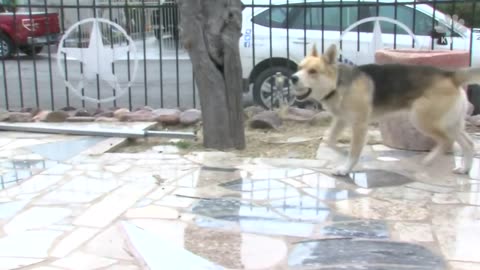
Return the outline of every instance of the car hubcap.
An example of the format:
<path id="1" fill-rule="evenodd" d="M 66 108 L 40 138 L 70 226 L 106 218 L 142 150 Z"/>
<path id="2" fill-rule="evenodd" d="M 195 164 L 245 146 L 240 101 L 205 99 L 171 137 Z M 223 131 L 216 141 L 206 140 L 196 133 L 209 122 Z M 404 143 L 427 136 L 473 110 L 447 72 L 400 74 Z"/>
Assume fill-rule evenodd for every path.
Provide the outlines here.
<path id="1" fill-rule="evenodd" d="M 1 56 L 5 56 L 8 55 L 9 51 L 8 45 L 5 41 L 1 41 L 0 44 L 0 52 Z"/>
<path id="2" fill-rule="evenodd" d="M 275 82 L 275 75 L 268 77 L 263 83 L 261 87 L 260 92 L 261 100 L 264 105 L 269 108 L 274 108 L 284 104 L 292 105 L 294 103 L 295 99 L 292 93 L 293 90 L 290 87 L 289 82 L 289 78 L 283 74 L 282 75 L 285 83 L 282 89 L 277 89 Z"/>

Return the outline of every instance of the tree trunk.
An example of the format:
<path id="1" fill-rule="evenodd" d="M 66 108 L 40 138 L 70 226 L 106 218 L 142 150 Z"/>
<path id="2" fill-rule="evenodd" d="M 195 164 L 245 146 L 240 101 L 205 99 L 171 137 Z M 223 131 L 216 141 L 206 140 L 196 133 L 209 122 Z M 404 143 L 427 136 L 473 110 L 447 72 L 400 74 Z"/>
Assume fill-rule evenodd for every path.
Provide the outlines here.
<path id="1" fill-rule="evenodd" d="M 242 99 L 242 71 L 238 45 L 241 34 L 241 27 L 242 17 L 240 0 L 178 0 L 180 15 L 180 31 L 184 47 L 188 52 L 193 65 L 196 83 L 198 87 L 202 112 L 204 147 L 224 150 L 231 148 L 245 149 L 245 138 Z"/>

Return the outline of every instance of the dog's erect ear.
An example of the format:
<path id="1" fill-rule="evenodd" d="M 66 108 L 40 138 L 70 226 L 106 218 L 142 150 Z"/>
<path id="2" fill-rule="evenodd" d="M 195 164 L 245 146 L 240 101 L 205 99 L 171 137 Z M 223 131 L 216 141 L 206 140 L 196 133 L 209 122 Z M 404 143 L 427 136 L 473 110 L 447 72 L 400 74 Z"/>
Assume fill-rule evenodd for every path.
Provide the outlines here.
<path id="1" fill-rule="evenodd" d="M 335 44 L 332 44 L 327 50 L 324 55 L 325 60 L 330 64 L 335 64 L 337 60 L 337 48 Z"/>
<path id="2" fill-rule="evenodd" d="M 311 51 L 311 56 L 316 57 L 318 57 L 318 51 L 316 45 L 316 43 L 314 43 Z"/>

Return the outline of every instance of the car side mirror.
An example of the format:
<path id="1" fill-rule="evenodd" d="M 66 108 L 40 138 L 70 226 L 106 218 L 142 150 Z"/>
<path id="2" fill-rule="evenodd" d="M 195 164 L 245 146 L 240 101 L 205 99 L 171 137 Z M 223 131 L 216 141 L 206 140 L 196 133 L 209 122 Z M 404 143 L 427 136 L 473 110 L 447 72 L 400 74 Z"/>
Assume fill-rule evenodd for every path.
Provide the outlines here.
<path id="1" fill-rule="evenodd" d="M 430 35 L 432 38 L 437 40 L 437 44 L 440 45 L 448 45 L 448 41 L 445 29 L 441 29 L 440 27 L 435 27 L 430 33 Z"/>

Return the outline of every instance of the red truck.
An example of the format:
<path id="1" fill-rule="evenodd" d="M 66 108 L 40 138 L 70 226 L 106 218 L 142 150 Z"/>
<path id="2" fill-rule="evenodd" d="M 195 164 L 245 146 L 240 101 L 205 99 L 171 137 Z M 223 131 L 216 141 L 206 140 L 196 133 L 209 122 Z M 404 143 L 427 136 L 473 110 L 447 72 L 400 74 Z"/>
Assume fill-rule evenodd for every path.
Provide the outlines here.
<path id="1" fill-rule="evenodd" d="M 18 50 L 28 55 L 32 56 L 40 53 L 45 45 L 54 44 L 58 43 L 61 37 L 58 13 L 34 12 L 4 12 L 0 14 L 0 59 L 5 59 L 10 57 Z"/>

